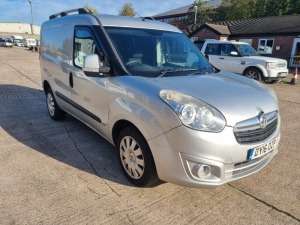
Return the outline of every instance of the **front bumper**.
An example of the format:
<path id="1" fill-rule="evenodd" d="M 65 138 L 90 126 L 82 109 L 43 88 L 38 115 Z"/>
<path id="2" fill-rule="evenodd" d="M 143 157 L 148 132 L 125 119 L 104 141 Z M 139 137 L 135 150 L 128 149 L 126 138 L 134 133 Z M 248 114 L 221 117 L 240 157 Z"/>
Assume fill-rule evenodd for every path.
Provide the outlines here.
<path id="1" fill-rule="evenodd" d="M 228 182 L 248 176 L 262 169 L 273 157 L 278 151 L 278 145 L 280 138 L 279 125 L 275 132 L 266 140 L 262 142 L 254 144 L 238 144 L 235 138 L 232 127 L 226 127 L 221 133 L 211 133 L 198 131 L 190 129 L 184 126 L 180 126 L 172 130 L 149 141 L 148 142 L 154 158 L 159 178 L 165 181 L 176 184 L 193 187 L 216 187 Z M 248 151 L 252 148 L 268 142 L 276 137 L 277 139 L 274 150 L 261 157 L 251 161 L 247 161 Z M 197 177 L 193 171 L 196 165 L 204 165 L 209 166 L 210 170 L 209 175 L 202 178 Z"/>
<path id="2" fill-rule="evenodd" d="M 265 71 L 267 72 L 265 76 L 267 78 L 272 78 L 277 79 L 286 77 L 288 74 L 288 69 L 269 69 Z"/>

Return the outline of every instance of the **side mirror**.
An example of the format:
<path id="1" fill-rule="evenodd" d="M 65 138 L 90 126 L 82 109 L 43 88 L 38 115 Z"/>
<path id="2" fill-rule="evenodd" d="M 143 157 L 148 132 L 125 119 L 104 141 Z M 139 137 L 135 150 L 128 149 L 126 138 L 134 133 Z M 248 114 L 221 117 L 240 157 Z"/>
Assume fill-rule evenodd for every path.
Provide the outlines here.
<path id="1" fill-rule="evenodd" d="M 231 51 L 230 54 L 230 56 L 238 56 L 238 53 L 235 51 Z"/>
<path id="2" fill-rule="evenodd" d="M 108 66 L 103 66 L 99 59 L 99 56 L 96 54 L 91 54 L 93 55 L 88 55 L 85 57 L 82 69 L 88 77 L 89 76 L 94 77 L 96 76 L 103 75 L 103 73 L 109 73 L 110 71 L 110 67 Z"/>

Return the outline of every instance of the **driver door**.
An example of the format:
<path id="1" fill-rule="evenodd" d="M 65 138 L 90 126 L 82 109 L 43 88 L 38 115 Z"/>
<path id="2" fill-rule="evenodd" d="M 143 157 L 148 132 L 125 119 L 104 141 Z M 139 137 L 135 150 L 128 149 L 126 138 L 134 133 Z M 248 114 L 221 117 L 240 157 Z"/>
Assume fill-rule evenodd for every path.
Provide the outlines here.
<path id="1" fill-rule="evenodd" d="M 100 52 L 101 48 L 97 41 L 93 32 L 89 27 L 83 27 L 79 26 L 75 28 L 73 47 L 73 69 L 69 71 L 71 91 L 71 100 L 73 101 L 73 105 L 76 110 L 74 111 L 77 117 L 90 125 L 103 134 L 107 132 L 108 110 L 108 100 L 109 94 L 107 86 L 108 86 L 108 78 L 100 76 L 94 77 L 90 77 L 86 76 L 82 69 L 84 59 L 87 55 L 96 54 Z"/>
<path id="2" fill-rule="evenodd" d="M 234 73 L 238 73 L 241 62 L 241 57 L 238 55 L 231 55 L 232 52 L 236 52 L 237 54 L 237 51 L 232 44 L 221 44 L 220 51 L 219 62 L 221 66 L 222 70 Z"/>

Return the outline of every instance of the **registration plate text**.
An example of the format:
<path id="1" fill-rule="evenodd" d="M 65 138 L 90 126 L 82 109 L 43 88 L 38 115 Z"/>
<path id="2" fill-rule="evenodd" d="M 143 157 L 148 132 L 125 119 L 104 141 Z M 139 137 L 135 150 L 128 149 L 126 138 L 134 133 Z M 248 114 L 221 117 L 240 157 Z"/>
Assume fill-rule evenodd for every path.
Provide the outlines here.
<path id="1" fill-rule="evenodd" d="M 252 160 L 260 157 L 274 150 L 276 142 L 276 138 L 272 140 L 271 141 L 264 144 L 256 147 L 249 150 L 248 159 L 248 160 Z"/>

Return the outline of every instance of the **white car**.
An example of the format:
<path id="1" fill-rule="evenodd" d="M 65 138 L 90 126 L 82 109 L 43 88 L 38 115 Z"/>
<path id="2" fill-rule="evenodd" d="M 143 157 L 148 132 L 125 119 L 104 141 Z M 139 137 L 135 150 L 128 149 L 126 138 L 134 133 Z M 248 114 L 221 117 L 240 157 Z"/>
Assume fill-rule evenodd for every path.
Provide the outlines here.
<path id="1" fill-rule="evenodd" d="M 0 46 L 5 47 L 13 47 L 13 45 L 12 41 L 4 39 L 0 39 Z"/>
<path id="2" fill-rule="evenodd" d="M 15 46 L 20 47 L 24 47 L 23 39 L 13 39 L 13 42 Z"/>
<path id="3" fill-rule="evenodd" d="M 276 58 L 261 56 L 247 43 L 241 42 L 222 41 L 216 40 L 206 40 L 203 44 L 201 48 L 201 52 L 207 57 L 212 65 L 221 70 L 227 71 L 240 74 L 253 79 L 261 81 L 262 80 L 268 83 L 275 83 L 280 79 L 286 77 L 288 73 L 287 64 L 286 60 Z"/>

